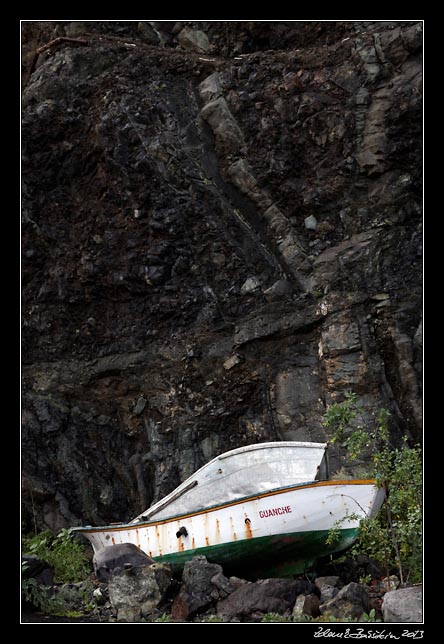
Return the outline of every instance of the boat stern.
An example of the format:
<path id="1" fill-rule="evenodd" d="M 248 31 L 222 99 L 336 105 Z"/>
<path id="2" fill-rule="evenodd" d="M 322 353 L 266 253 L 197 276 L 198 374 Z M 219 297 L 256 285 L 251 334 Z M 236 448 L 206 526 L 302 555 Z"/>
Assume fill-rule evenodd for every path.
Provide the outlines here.
<path id="1" fill-rule="evenodd" d="M 83 535 L 90 543 L 93 549 L 94 553 L 103 548 L 104 546 L 101 534 L 102 532 L 101 530 L 92 526 L 78 526 L 72 528 L 72 532 Z M 106 545 L 113 545 L 112 543 Z"/>

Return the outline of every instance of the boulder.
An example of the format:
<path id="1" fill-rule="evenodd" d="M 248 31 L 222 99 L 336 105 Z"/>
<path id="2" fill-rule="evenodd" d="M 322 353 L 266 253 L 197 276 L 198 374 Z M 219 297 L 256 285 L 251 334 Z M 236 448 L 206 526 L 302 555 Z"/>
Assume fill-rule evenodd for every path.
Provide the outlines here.
<path id="1" fill-rule="evenodd" d="M 109 582 L 109 599 L 112 606 L 117 612 L 117 621 L 135 622 L 153 612 L 165 598 L 171 579 L 171 569 L 168 565 L 154 563 L 150 565 L 139 566 L 114 572 Z"/>
<path id="2" fill-rule="evenodd" d="M 325 604 L 326 603 L 333 599 L 339 593 L 339 589 L 333 586 L 331 586 L 327 584 L 323 584 L 323 585 L 318 588 L 320 588 L 321 596 L 321 603 Z"/>
<path id="3" fill-rule="evenodd" d="M 320 588 L 324 585 L 328 585 L 334 587 L 338 587 L 339 583 L 340 585 L 340 580 L 339 576 L 331 575 L 328 576 L 316 577 L 314 582 L 317 587 Z"/>
<path id="4" fill-rule="evenodd" d="M 150 565 L 155 562 L 134 544 L 130 543 L 124 543 L 109 546 L 99 550 L 94 554 L 93 563 L 95 573 L 99 580 L 104 581 L 108 581 L 112 575 L 124 568 Z"/>
<path id="5" fill-rule="evenodd" d="M 321 603 L 326 603 L 335 597 L 339 592 L 338 584 L 339 584 L 339 576 L 326 576 L 324 577 L 316 577 L 314 584 L 319 588 L 321 595 L 320 594 Z"/>
<path id="6" fill-rule="evenodd" d="M 336 618 L 360 618 L 363 613 L 368 613 L 370 609 L 369 598 L 367 591 L 363 586 L 355 582 L 351 582 L 341 589 L 334 598 L 320 606 L 320 611 L 322 615 L 330 615 Z"/>
<path id="7" fill-rule="evenodd" d="M 393 590 L 385 594 L 382 604 L 383 622 L 422 622 L 422 585 L 408 588 Z"/>
<path id="8" fill-rule="evenodd" d="M 228 154 L 238 152 L 244 143 L 242 131 L 233 116 L 224 97 L 221 96 L 209 102 L 204 106 L 201 112 L 202 119 L 208 123 L 213 131 L 216 139 L 216 144 Z"/>
<path id="9" fill-rule="evenodd" d="M 198 30 L 194 30 L 188 27 L 184 27 L 180 32 L 178 36 L 178 41 L 180 46 L 186 49 L 194 51 L 201 53 L 207 52 L 210 48 L 210 43 L 207 36 L 204 31 Z"/>
<path id="10" fill-rule="evenodd" d="M 234 587 L 223 574 L 222 567 L 218 564 L 213 564 L 208 562 L 205 556 L 197 556 L 185 564 L 182 579 L 182 586 L 172 605 L 172 619 L 185 620 L 205 610 L 221 596 L 226 596 Z"/>
<path id="11" fill-rule="evenodd" d="M 248 197 L 258 205 L 270 206 L 271 202 L 270 198 L 264 195 L 253 173 L 253 171 L 247 160 L 243 158 L 239 158 L 229 166 L 227 172 L 231 181 L 242 193 Z"/>
<path id="12" fill-rule="evenodd" d="M 205 103 L 217 98 L 222 95 L 222 89 L 219 72 L 214 72 L 200 83 L 199 88 L 199 93 L 202 99 Z"/>
<path id="13" fill-rule="evenodd" d="M 217 589 L 220 600 L 221 599 L 226 597 L 234 591 L 234 590 L 247 582 L 244 580 L 234 577 L 227 578 L 222 572 L 218 572 L 215 576 L 211 578 L 211 584 Z"/>
<path id="14" fill-rule="evenodd" d="M 217 614 L 221 617 L 246 619 L 245 618 L 257 618 L 266 613 L 276 613 L 280 614 L 292 612 L 297 596 L 313 594 L 319 596 L 319 590 L 313 583 L 303 580 L 295 580 L 270 578 L 246 583 L 239 587 L 225 599 L 218 602 L 217 609 Z"/>
<path id="15" fill-rule="evenodd" d="M 292 615 L 295 616 L 307 615 L 315 618 L 319 616 L 320 612 L 319 608 L 320 602 L 319 598 L 315 593 L 311 593 L 307 595 L 299 595 L 296 600 L 295 604 L 293 608 Z"/>
<path id="16" fill-rule="evenodd" d="M 35 578 L 38 584 L 48 586 L 52 586 L 54 583 L 54 569 L 49 563 L 33 555 L 22 555 L 22 579 L 26 579 Z"/>
<path id="17" fill-rule="evenodd" d="M 158 45 L 160 42 L 159 34 L 156 32 L 149 22 L 138 22 L 137 29 L 144 41 L 151 45 Z"/>
<path id="18" fill-rule="evenodd" d="M 310 215 L 304 219 L 304 223 L 305 227 L 306 228 L 310 230 L 316 230 L 318 223 L 316 218 L 312 215 Z"/>

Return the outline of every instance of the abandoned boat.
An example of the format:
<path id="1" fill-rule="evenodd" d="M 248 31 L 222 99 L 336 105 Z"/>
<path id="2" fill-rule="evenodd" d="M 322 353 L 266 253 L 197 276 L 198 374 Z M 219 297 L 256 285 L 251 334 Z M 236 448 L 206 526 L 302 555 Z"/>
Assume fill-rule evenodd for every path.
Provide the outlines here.
<path id="1" fill-rule="evenodd" d="M 377 487 L 374 480 L 328 480 L 326 443 L 315 443 L 288 441 L 255 444 L 228 451 L 210 461 L 168 495 L 128 523 L 97 527 L 87 526 L 74 528 L 88 538 L 95 552 L 110 545 L 128 542 L 133 543 L 155 560 L 171 564 L 174 569 L 180 569 L 187 561 L 200 554 L 230 570 L 249 570 L 252 574 L 272 576 L 289 576 L 300 573 L 314 565 L 318 558 L 344 550 L 356 540 L 361 519 L 376 514 L 384 499 L 383 490 Z M 334 526 L 337 537 L 333 543 L 326 543 L 329 532 Z"/>

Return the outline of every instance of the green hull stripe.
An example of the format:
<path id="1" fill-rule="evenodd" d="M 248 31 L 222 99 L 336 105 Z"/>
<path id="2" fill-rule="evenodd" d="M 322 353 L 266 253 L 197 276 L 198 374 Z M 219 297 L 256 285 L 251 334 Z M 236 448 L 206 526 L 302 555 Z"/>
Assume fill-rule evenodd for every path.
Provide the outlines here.
<path id="1" fill-rule="evenodd" d="M 266 576 L 289 576 L 302 573 L 313 565 L 318 558 L 341 551 L 347 548 L 356 540 L 359 528 L 341 529 L 335 544 L 327 545 L 328 531 L 312 531 L 284 534 L 240 540 L 182 551 L 153 558 L 157 561 L 170 564 L 177 571 L 183 568 L 184 564 L 197 555 L 204 555 L 211 563 L 218 563 L 224 566 L 224 572 L 231 569 L 238 574 L 243 569 L 251 574 Z"/>

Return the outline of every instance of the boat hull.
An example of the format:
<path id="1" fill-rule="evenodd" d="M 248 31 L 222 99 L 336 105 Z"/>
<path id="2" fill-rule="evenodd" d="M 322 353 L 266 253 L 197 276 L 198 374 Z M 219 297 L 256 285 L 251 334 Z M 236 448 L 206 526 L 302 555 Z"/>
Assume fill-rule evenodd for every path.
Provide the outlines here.
<path id="1" fill-rule="evenodd" d="M 209 561 L 219 563 L 228 570 L 239 571 L 250 570 L 254 575 L 283 576 L 297 574 L 312 566 L 319 557 L 341 551 L 350 546 L 357 537 L 360 521 L 367 516 L 372 516 L 379 508 L 383 499 L 382 490 L 378 490 L 373 481 L 323 481 L 283 488 L 192 513 L 180 515 L 163 520 L 93 528 L 87 527 L 78 529 L 90 540 L 95 551 L 114 544 L 129 542 L 135 544 L 155 560 L 171 564 L 174 570 L 178 570 L 195 555 L 205 555 Z M 338 537 L 332 543 L 327 543 L 327 537 L 333 527 Z"/>
<path id="2" fill-rule="evenodd" d="M 318 559 L 331 553 L 342 551 L 352 545 L 357 538 L 358 528 L 340 530 L 333 546 L 326 546 L 326 541 L 329 535 L 329 531 L 307 531 L 296 533 L 286 533 L 209 546 L 163 556 L 154 559 L 162 562 L 171 564 L 174 572 L 179 572 L 187 561 L 198 555 L 204 555 L 209 562 L 222 565 L 226 574 L 247 577 L 289 577 L 300 574 L 314 566 Z"/>

